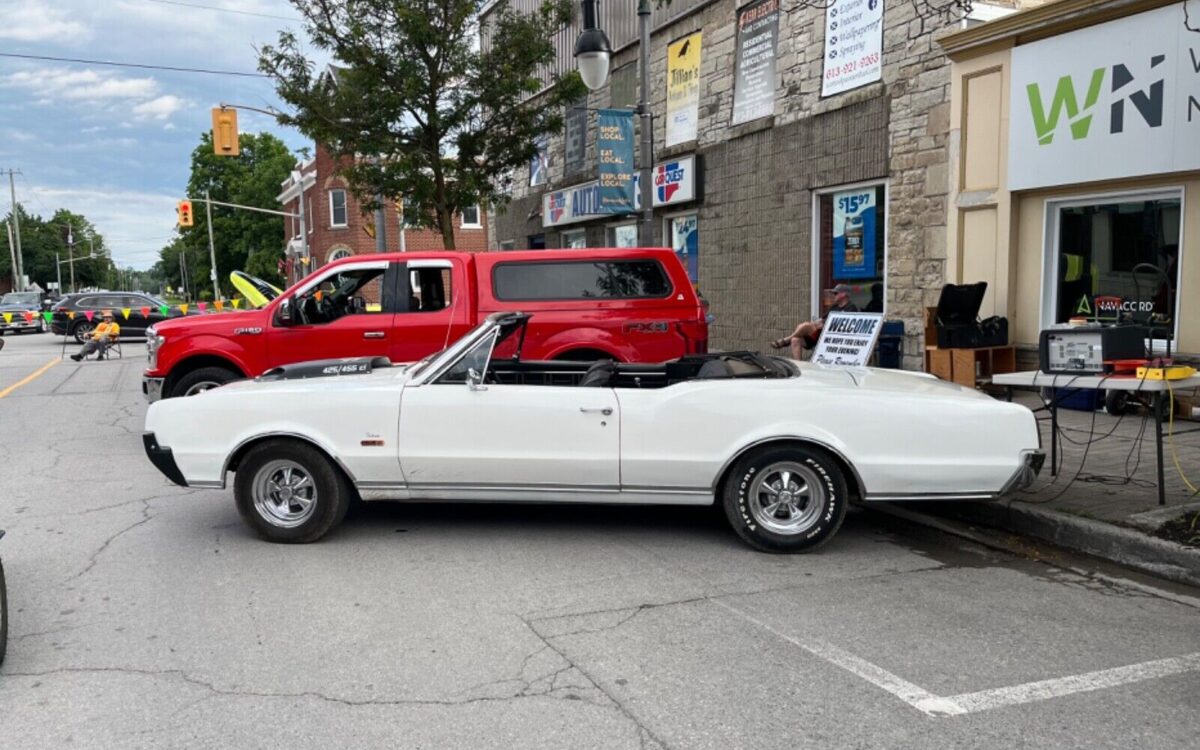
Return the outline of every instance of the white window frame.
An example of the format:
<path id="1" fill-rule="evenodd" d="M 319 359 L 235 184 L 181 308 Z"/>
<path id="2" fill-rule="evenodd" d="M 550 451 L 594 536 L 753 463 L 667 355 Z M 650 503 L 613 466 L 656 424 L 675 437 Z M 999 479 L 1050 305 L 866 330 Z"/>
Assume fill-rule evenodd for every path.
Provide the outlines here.
<path id="1" fill-rule="evenodd" d="M 348 226 L 348 203 L 346 190 L 343 188 L 330 188 L 328 192 L 328 198 L 330 215 L 329 219 L 331 228 L 344 228 Z M 336 192 L 341 192 L 343 197 L 344 222 L 340 223 L 336 223 L 335 218 L 335 211 L 333 197 Z"/>
<path id="2" fill-rule="evenodd" d="M 311 197 L 307 197 L 307 213 L 306 217 L 307 223 L 307 234 L 313 234 L 317 222 L 313 209 L 313 202 Z"/>
<path id="3" fill-rule="evenodd" d="M 883 258 L 883 316 L 887 316 L 887 293 L 889 282 L 889 269 L 888 256 L 890 244 L 889 236 L 890 194 L 890 182 L 885 179 L 877 179 L 826 187 L 813 191 L 810 218 L 811 245 L 810 268 L 811 318 L 815 319 L 821 316 L 821 281 L 820 264 L 821 260 L 820 247 L 820 198 L 826 195 L 849 190 L 884 187 L 883 207 L 884 211 Z"/>
<path id="4" fill-rule="evenodd" d="M 618 228 L 631 226 L 634 227 L 636 237 L 638 222 L 635 220 L 631 221 L 623 221 L 611 223 L 606 226 L 606 241 L 609 246 L 615 248 L 617 247 L 615 234 Z M 635 239 L 635 243 L 632 247 L 636 248 L 640 243 Z"/>
<path id="5" fill-rule="evenodd" d="M 561 243 L 564 249 L 587 249 L 586 242 L 586 229 L 582 228 L 574 229 L 563 230 L 561 233 Z M 567 237 L 575 237 L 579 236 L 583 237 L 584 243 L 583 248 L 572 247 Z"/>
<path id="6" fill-rule="evenodd" d="M 332 263 L 338 260 L 354 255 L 354 253 L 348 248 L 344 246 L 336 246 L 331 253 L 327 254 L 326 259 L 326 264 Z"/>
<path id="7" fill-rule="evenodd" d="M 1053 311 L 1057 309 L 1058 284 L 1053 281 L 1058 279 L 1059 270 L 1059 218 L 1061 209 L 1109 203 L 1130 202 L 1178 198 L 1181 207 L 1178 246 L 1176 289 L 1176 304 L 1173 312 L 1174 342 L 1178 342 L 1180 331 L 1180 309 L 1182 301 L 1180 282 L 1184 277 L 1184 257 L 1186 201 L 1186 187 L 1182 184 L 1152 188 L 1092 193 L 1044 199 L 1043 204 L 1043 236 L 1041 286 L 1039 297 L 1039 318 L 1042 330 L 1055 324 Z M 1166 353 L 1168 342 L 1164 339 L 1146 340 L 1152 353 Z"/>
<path id="8" fill-rule="evenodd" d="M 472 223 L 466 221 L 465 214 L 460 213 L 460 217 L 461 221 L 460 228 L 465 229 L 482 229 L 482 209 L 480 204 L 475 204 L 474 206 L 476 213 L 476 222 Z"/>
<path id="9" fill-rule="evenodd" d="M 373 270 L 386 270 L 388 266 L 388 261 L 371 261 L 348 264 L 331 270 L 318 276 L 316 276 L 303 286 L 299 288 L 289 296 L 294 297 L 298 297 L 303 295 L 312 289 L 330 278 L 335 274 L 345 273 L 351 271 L 368 269 Z"/>

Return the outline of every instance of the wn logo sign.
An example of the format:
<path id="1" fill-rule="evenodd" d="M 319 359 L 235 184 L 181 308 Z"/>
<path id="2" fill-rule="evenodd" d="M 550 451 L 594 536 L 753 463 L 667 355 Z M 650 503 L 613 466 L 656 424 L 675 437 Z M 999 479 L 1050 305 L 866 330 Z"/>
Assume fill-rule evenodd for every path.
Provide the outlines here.
<path id="1" fill-rule="evenodd" d="M 1100 67 L 1092 71 L 1082 98 L 1082 107 L 1074 78 L 1070 75 L 1059 78 L 1047 107 L 1039 85 L 1035 83 L 1027 84 L 1026 91 L 1034 126 L 1039 145 L 1051 145 L 1060 120 L 1065 115 L 1073 140 L 1084 140 L 1090 132 L 1093 118 L 1093 110 L 1100 98 L 1108 68 Z M 1130 101 L 1149 127 L 1161 127 L 1163 120 L 1164 79 L 1155 80 L 1146 90 L 1129 90 L 1135 78 L 1125 64 L 1117 64 L 1111 67 L 1111 91 L 1116 97 L 1110 104 L 1109 131 L 1114 135 L 1125 131 L 1125 101 Z M 1150 58 L 1150 69 L 1156 68 L 1166 60 L 1166 55 L 1158 54 Z"/>

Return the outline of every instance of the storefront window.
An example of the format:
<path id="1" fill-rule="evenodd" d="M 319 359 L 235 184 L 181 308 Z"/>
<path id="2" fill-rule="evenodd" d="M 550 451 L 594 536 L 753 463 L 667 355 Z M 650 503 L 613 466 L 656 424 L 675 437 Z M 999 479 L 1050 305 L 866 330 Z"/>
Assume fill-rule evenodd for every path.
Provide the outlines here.
<path id="1" fill-rule="evenodd" d="M 667 218 L 670 247 L 674 249 L 687 271 L 690 279 L 694 284 L 698 283 L 698 214 L 694 213 L 681 215 Z"/>
<path id="2" fill-rule="evenodd" d="M 1179 273 L 1179 240 L 1181 232 L 1181 200 L 1177 191 L 1172 193 L 1093 201 L 1051 204 L 1051 215 L 1054 220 L 1054 251 L 1047 264 L 1048 271 L 1053 274 L 1054 299 L 1050 301 L 1053 319 L 1047 323 L 1064 323 L 1073 317 L 1109 322 L 1136 322 L 1162 328 L 1155 336 L 1161 338 L 1166 331 L 1175 332 L 1176 297 Z"/>
<path id="3" fill-rule="evenodd" d="M 564 231 L 562 234 L 562 248 L 577 249 L 586 248 L 586 231 L 583 229 Z"/>
<path id="4" fill-rule="evenodd" d="M 629 223 L 610 227 L 609 232 L 610 243 L 612 247 L 623 248 L 632 248 L 638 246 L 638 232 L 636 223 Z"/>
<path id="5" fill-rule="evenodd" d="M 823 193 L 818 196 L 819 234 L 818 272 L 819 288 L 823 292 L 841 284 L 849 285 L 851 301 L 863 312 L 883 312 L 884 304 L 886 201 L 885 185 L 880 184 Z M 823 312 L 827 303 L 823 294 L 817 299 L 820 303 L 818 312 Z"/>

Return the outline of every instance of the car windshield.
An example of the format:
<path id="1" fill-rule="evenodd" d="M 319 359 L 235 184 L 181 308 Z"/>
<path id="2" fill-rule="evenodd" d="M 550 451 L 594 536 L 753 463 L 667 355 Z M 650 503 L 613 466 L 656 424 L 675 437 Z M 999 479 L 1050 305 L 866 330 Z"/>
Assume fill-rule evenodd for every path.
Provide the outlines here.
<path id="1" fill-rule="evenodd" d="M 39 304 L 40 296 L 38 292 L 10 292 L 0 297 L 0 304 L 10 305 L 29 305 L 36 306 Z"/>

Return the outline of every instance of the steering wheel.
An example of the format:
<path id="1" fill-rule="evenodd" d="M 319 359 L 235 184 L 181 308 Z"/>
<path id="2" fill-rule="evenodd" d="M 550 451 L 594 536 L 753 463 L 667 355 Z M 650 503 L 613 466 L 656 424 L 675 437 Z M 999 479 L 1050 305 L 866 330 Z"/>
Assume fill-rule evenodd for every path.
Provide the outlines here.
<path id="1" fill-rule="evenodd" d="M 316 310 L 319 318 L 324 322 L 330 322 L 336 318 L 334 305 L 327 294 L 316 302 Z"/>

